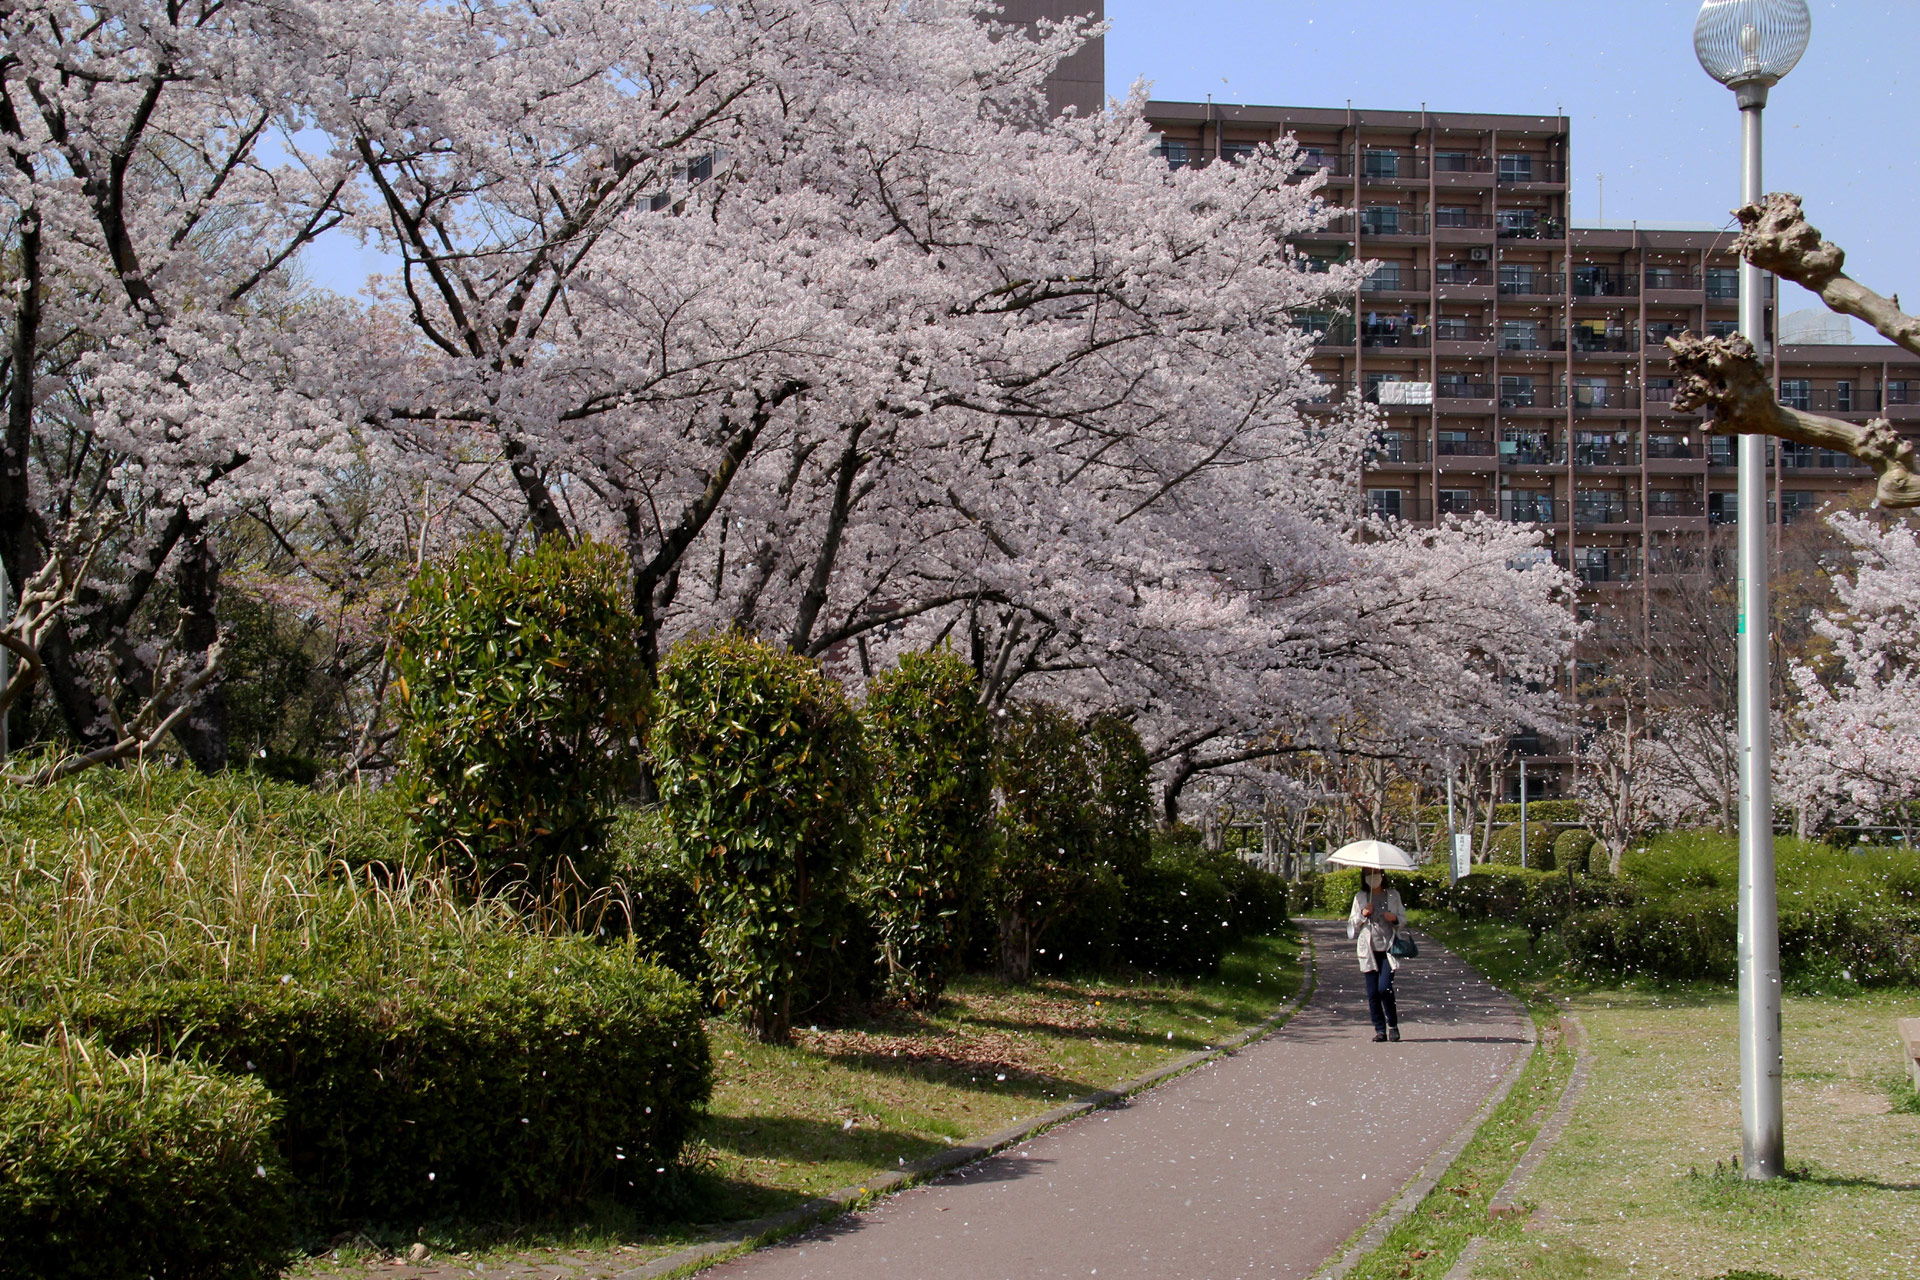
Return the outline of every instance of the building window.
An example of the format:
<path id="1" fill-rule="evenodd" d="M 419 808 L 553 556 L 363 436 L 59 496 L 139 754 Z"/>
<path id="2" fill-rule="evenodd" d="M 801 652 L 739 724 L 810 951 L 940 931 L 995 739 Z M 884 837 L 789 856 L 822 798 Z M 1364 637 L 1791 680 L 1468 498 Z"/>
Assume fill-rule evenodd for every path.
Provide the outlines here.
<path id="1" fill-rule="evenodd" d="M 1913 383 L 1907 380 L 1889 380 L 1886 384 L 1886 403 L 1890 405 L 1897 404 L 1905 405 L 1915 403 Z"/>
<path id="2" fill-rule="evenodd" d="M 1846 413 L 1854 411 L 1854 383 L 1849 380 L 1840 380 L 1836 382 L 1834 396 L 1834 411 Z"/>
<path id="3" fill-rule="evenodd" d="M 1782 490 L 1780 496 L 1780 521 L 1783 526 L 1795 523 L 1796 519 L 1811 515 L 1817 507 L 1817 495 L 1810 491 Z"/>
<path id="4" fill-rule="evenodd" d="M 1801 378 L 1783 378 L 1780 383 L 1779 402 L 1784 406 L 1802 411 L 1809 410 L 1811 402 L 1811 383 L 1809 379 Z"/>
<path id="5" fill-rule="evenodd" d="M 1498 180 L 1504 182 L 1532 181 L 1534 172 L 1534 159 L 1530 154 L 1506 153 L 1499 156 Z"/>
<path id="6" fill-rule="evenodd" d="M 1736 336 L 1738 332 L 1738 322 L 1731 320 L 1708 320 L 1707 325 L 1707 336 L 1726 338 Z"/>
<path id="7" fill-rule="evenodd" d="M 1501 326 L 1500 345 L 1503 350 L 1532 350 L 1539 348 L 1538 327 L 1537 322 L 1517 320 L 1503 320 Z"/>
<path id="8" fill-rule="evenodd" d="M 1500 268 L 1499 285 L 1501 293 L 1531 294 L 1539 291 L 1536 286 L 1536 268 L 1529 264 L 1502 264 Z"/>
<path id="9" fill-rule="evenodd" d="M 1377 462 L 1399 463 L 1413 460 L 1409 434 L 1404 431 L 1382 431 L 1374 436 L 1373 460 Z"/>
<path id="10" fill-rule="evenodd" d="M 1471 219 L 1467 206 L 1446 205 L 1436 207 L 1435 225 L 1441 228 L 1466 228 L 1471 226 Z"/>
<path id="11" fill-rule="evenodd" d="M 1503 408 L 1533 407 L 1536 402 L 1535 379 L 1530 375 L 1502 375 L 1500 387 L 1500 401 Z M 1508 321 L 1507 326 L 1520 323 Z"/>
<path id="12" fill-rule="evenodd" d="M 1438 493 L 1437 510 L 1442 514 L 1465 515 L 1472 514 L 1476 506 L 1476 496 L 1473 491 L 1462 489 L 1440 489 Z"/>
<path id="13" fill-rule="evenodd" d="M 1576 407 L 1593 408 L 1610 408 L 1610 379 L 1603 377 L 1580 376 L 1573 379 L 1573 402 Z"/>
<path id="14" fill-rule="evenodd" d="M 1367 149 L 1363 157 L 1365 177 L 1376 179 L 1390 179 L 1399 177 L 1401 156 L 1397 150 L 1387 149 Z"/>
<path id="15" fill-rule="evenodd" d="M 1398 518 L 1403 514 L 1402 491 L 1398 489 L 1368 489 L 1366 493 L 1369 511 L 1373 516 L 1383 518 Z"/>
<path id="16" fill-rule="evenodd" d="M 1497 216 L 1497 226 L 1502 235 L 1509 237 L 1522 236 L 1532 236 L 1537 230 L 1539 219 L 1539 211 L 1531 209 L 1500 209 Z"/>
<path id="17" fill-rule="evenodd" d="M 1222 159 L 1232 162 L 1236 162 L 1250 157 L 1254 154 L 1257 144 L 1244 141 L 1222 142 L 1220 155 Z"/>
<path id="18" fill-rule="evenodd" d="M 1738 520 L 1737 493 L 1731 492 L 1713 492 L 1708 495 L 1708 519 L 1710 524 L 1736 524 Z"/>
<path id="19" fill-rule="evenodd" d="M 1378 235 L 1395 235 L 1401 233 L 1401 211 L 1397 206 L 1367 206 L 1362 210 L 1361 227 L 1364 233 Z"/>
<path id="20" fill-rule="evenodd" d="M 1185 167 L 1191 162 L 1189 144 L 1182 140 L 1163 140 L 1159 150 L 1171 170 Z"/>
<path id="21" fill-rule="evenodd" d="M 1472 339 L 1472 327 L 1469 317 L 1443 316 L 1436 319 L 1436 337 L 1443 339 L 1466 341 Z"/>
<path id="22" fill-rule="evenodd" d="M 1716 299 L 1737 299 L 1739 293 L 1737 268 L 1708 268 L 1705 273 L 1705 286 L 1708 297 Z"/>
<path id="23" fill-rule="evenodd" d="M 1472 155 L 1464 151 L 1444 151 L 1435 153 L 1434 166 L 1437 172 L 1469 172 L 1472 167 Z"/>

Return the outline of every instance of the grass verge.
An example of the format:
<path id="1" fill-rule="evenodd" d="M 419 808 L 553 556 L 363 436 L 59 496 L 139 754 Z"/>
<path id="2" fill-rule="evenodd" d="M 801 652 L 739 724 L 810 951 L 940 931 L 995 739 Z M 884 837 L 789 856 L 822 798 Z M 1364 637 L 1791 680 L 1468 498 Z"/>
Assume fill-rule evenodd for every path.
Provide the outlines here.
<path id="1" fill-rule="evenodd" d="M 706 1238 L 720 1226 L 781 1211 L 969 1138 L 988 1134 L 1096 1089 L 1110 1087 L 1193 1051 L 1206 1048 L 1263 1019 L 1294 994 L 1302 978 L 1299 933 L 1291 928 L 1280 935 L 1247 940 L 1229 952 L 1215 976 L 1193 981 L 1116 977 L 1042 978 L 1020 989 L 983 977 L 967 977 L 929 1014 L 884 1009 L 852 1022 L 803 1026 L 791 1046 L 761 1046 L 728 1020 L 710 1022 L 716 1081 L 707 1123 L 679 1169 L 679 1210 L 671 1221 L 644 1222 L 615 1210 L 545 1224 L 403 1223 L 334 1245 L 294 1270 L 311 1277 L 363 1274 L 374 1264 L 382 1276 L 408 1276 L 412 1268 L 391 1265 L 415 1243 L 424 1244 L 437 1262 L 485 1263 L 488 1276 L 607 1275 Z"/>
<path id="2" fill-rule="evenodd" d="M 1910 989 L 1792 994 L 1783 1000 L 1787 1150 L 1793 1176 L 1771 1184 L 1750 1184 L 1739 1175 L 1740 1127 L 1736 992 L 1712 984 L 1604 986 L 1569 982 L 1551 941 L 1535 948 L 1519 928 L 1430 917 L 1421 922 L 1491 977 L 1532 1002 L 1550 988 L 1566 996 L 1590 1037 L 1596 1066 L 1567 1131 L 1531 1180 L 1525 1197 L 1538 1206 L 1525 1228 L 1478 1219 L 1478 1233 L 1487 1237 L 1473 1271 L 1476 1280 L 1616 1280 L 1649 1275 L 1685 1280 L 1742 1275 L 1808 1280 L 1855 1275 L 1920 1275 L 1920 1107 L 1901 1071 L 1893 1020 L 1920 1010 L 1920 996 Z M 1402 1261 L 1358 1274 L 1424 1276 Z"/>

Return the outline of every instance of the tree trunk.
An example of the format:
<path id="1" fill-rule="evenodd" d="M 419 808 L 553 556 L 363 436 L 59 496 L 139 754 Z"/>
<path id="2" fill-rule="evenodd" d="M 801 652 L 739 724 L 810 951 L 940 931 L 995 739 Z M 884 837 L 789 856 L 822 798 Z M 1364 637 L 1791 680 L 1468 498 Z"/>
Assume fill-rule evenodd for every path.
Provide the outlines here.
<path id="1" fill-rule="evenodd" d="M 218 639 L 219 561 L 203 535 L 187 545 L 178 578 L 179 599 L 183 613 L 182 644 L 197 666 L 204 664 L 206 655 Z M 173 734 L 197 769 L 204 773 L 220 772 L 228 766 L 229 752 L 224 674 L 217 674 L 200 695 L 197 705 L 175 729 Z"/>
<path id="2" fill-rule="evenodd" d="M 1031 980 L 1033 937 L 1030 919 L 1023 908 L 1011 907 L 1002 910 L 998 921 L 1000 945 L 1000 976 L 1011 984 L 1025 984 Z"/>

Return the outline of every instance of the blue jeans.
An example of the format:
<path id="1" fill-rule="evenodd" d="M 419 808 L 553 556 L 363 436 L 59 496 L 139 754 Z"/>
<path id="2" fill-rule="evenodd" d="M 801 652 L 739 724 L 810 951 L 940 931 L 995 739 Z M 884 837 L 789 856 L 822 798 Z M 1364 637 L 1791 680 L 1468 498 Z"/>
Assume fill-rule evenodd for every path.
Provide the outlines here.
<path id="1" fill-rule="evenodd" d="M 1393 986 L 1393 974 L 1387 951 L 1375 951 L 1376 970 L 1364 974 L 1369 1013 L 1376 1032 L 1384 1034 L 1390 1028 L 1398 1028 L 1397 1008 Z"/>

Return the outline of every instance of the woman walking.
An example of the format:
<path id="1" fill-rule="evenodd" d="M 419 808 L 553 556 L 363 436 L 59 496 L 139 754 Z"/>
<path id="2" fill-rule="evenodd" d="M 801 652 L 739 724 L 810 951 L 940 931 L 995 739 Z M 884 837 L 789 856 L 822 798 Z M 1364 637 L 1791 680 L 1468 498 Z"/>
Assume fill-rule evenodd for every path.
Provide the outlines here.
<path id="1" fill-rule="evenodd" d="M 1388 885 L 1384 871 L 1371 868 L 1362 870 L 1363 886 L 1353 897 L 1348 924 L 1348 937 L 1357 940 L 1357 953 L 1365 980 L 1369 1014 L 1375 1029 L 1374 1042 L 1401 1040 L 1392 976 L 1400 961 L 1393 953 L 1393 941 L 1406 917 L 1400 893 Z"/>

